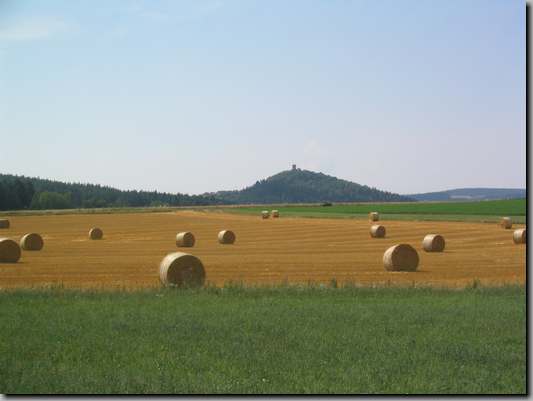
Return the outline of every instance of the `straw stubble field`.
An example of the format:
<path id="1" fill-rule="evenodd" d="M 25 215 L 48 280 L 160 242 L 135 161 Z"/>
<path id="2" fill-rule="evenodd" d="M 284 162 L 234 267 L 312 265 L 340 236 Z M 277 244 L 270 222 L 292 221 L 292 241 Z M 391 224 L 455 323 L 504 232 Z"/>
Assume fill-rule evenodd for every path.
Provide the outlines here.
<path id="1" fill-rule="evenodd" d="M 492 223 L 381 221 L 387 231 L 387 238 L 371 238 L 369 232 L 370 222 L 355 220 L 285 218 L 264 220 L 259 216 L 184 211 L 183 212 L 91 215 L 11 216 L 11 227 L 0 231 L 0 235 L 18 240 L 26 232 L 40 232 L 46 244 L 41 252 L 24 252 L 17 264 L 0 264 L 0 288 L 60 285 L 77 288 L 142 288 L 159 286 L 158 265 L 166 254 L 177 251 L 175 236 L 179 231 L 191 231 L 196 237 L 195 247 L 182 249 L 200 258 L 205 266 L 207 282 L 217 285 L 233 282 L 255 285 L 283 283 L 328 283 L 334 278 L 339 284 L 411 286 L 466 287 L 477 281 L 483 285 L 524 284 L 526 275 L 526 246 L 513 244 L 512 230 L 505 230 Z M 383 252 L 395 243 L 409 243 L 419 252 L 420 263 L 418 272 L 388 272 L 383 267 Z M 422 240 L 427 233 L 439 233 L 447 240 L 444 253 L 425 253 L 422 248 Z M 237 238 L 234 245 L 220 245 L 216 237 L 223 228 L 234 231 Z M 88 229 L 95 226 L 102 227 L 105 237 L 97 242 L 88 239 Z M 523 227 L 516 224 L 513 229 Z"/>

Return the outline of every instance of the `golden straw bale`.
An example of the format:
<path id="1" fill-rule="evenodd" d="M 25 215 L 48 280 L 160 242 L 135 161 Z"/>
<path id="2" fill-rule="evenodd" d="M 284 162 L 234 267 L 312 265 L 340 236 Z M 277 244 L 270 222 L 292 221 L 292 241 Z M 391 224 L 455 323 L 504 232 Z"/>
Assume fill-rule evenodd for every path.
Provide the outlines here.
<path id="1" fill-rule="evenodd" d="M 513 240 L 515 244 L 523 244 L 527 243 L 526 230 L 526 228 L 522 228 L 524 229 L 518 229 L 513 232 Z"/>
<path id="2" fill-rule="evenodd" d="M 500 221 L 500 226 L 504 228 L 504 229 L 508 229 L 512 228 L 512 221 L 510 217 L 502 217 Z"/>
<path id="3" fill-rule="evenodd" d="M 224 230 L 219 232 L 218 236 L 218 240 L 220 244 L 233 244 L 235 241 L 236 237 L 234 232 L 229 230 Z"/>
<path id="4" fill-rule="evenodd" d="M 23 250 L 30 251 L 38 251 L 42 249 L 44 245 L 44 242 L 42 238 L 39 234 L 35 233 L 30 233 L 23 236 L 20 241 L 20 246 Z"/>
<path id="5" fill-rule="evenodd" d="M 398 244 L 393 246 L 386 250 L 384 254 L 383 259 L 384 265 L 386 270 L 393 271 L 416 271 L 418 267 L 419 261 L 419 257 L 417 252 L 411 245 L 405 244 Z"/>
<path id="6" fill-rule="evenodd" d="M 21 254 L 21 250 L 19 244 L 11 239 L 5 238 L 0 238 L 0 263 L 16 263 L 20 258 Z"/>
<path id="7" fill-rule="evenodd" d="M 429 234 L 424 237 L 422 245 L 423 245 L 423 249 L 427 252 L 441 252 L 444 250 L 445 246 L 445 242 L 444 237 L 438 234 Z"/>
<path id="8" fill-rule="evenodd" d="M 369 220 L 372 221 L 379 221 L 379 213 L 377 212 L 370 212 L 369 215 Z"/>
<path id="9" fill-rule="evenodd" d="M 181 232 L 176 235 L 176 245 L 179 247 L 193 247 L 195 243 L 195 239 L 194 235 L 190 232 Z"/>
<path id="10" fill-rule="evenodd" d="M 370 236 L 374 238 L 384 238 L 386 234 L 386 230 L 384 226 L 380 225 L 372 225 L 370 228 Z"/>
<path id="11" fill-rule="evenodd" d="M 172 285 L 180 287 L 195 287 L 202 286 L 205 281 L 205 270 L 203 265 L 199 259 L 192 255 L 180 252 L 176 252 L 167 255 L 162 261 L 159 268 L 160 280 L 163 285 Z"/>
<path id="12" fill-rule="evenodd" d="M 91 228 L 89 232 L 89 238 L 92 240 L 99 240 L 103 238 L 103 232 L 100 228 L 96 227 L 92 228 Z"/>

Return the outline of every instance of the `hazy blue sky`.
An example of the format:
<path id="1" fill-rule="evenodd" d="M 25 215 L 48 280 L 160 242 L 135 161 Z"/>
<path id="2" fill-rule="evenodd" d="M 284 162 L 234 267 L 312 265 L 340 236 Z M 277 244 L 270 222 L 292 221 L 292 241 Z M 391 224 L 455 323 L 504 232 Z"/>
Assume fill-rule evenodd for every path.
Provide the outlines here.
<path id="1" fill-rule="evenodd" d="M 104 184 L 126 189 L 142 189 L 192 193 L 239 188 L 288 168 L 292 164 L 399 193 L 421 192 L 467 186 L 526 187 L 525 117 L 525 1 L 511 0 L 435 0 L 241 1 L 219 0 L 193 1 L 0 1 L 0 172 Z"/>

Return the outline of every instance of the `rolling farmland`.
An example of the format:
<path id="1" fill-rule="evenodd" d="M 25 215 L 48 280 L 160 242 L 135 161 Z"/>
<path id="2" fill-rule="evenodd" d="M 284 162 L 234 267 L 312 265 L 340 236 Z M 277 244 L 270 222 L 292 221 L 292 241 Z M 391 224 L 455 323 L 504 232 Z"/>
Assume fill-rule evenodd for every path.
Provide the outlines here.
<path id="1" fill-rule="evenodd" d="M 381 214 L 389 219 L 399 220 L 456 221 L 497 221 L 500 216 L 512 216 L 515 222 L 525 223 L 527 203 L 526 199 L 513 199 L 509 200 L 474 201 L 464 202 L 413 202 L 391 203 L 341 203 L 326 207 L 318 205 L 284 205 L 276 206 L 284 215 L 298 217 L 356 218 L 366 219 L 369 212 L 379 210 Z M 229 212 L 247 214 L 256 214 L 265 206 L 239 206 L 224 209 Z"/>
<path id="2" fill-rule="evenodd" d="M 182 211 L 165 213 L 35 216 L 13 216 L 10 229 L 1 229 L 0 235 L 18 240 L 25 232 L 41 233 L 45 243 L 43 250 L 38 252 L 24 252 L 17 264 L 0 264 L 0 288 L 53 286 L 58 285 L 76 288 L 147 288 L 159 286 L 158 265 L 166 254 L 180 250 L 198 256 L 205 265 L 207 284 L 220 286 L 231 282 L 251 285 L 329 283 L 334 280 L 340 284 L 346 283 L 363 286 L 409 286 L 466 287 L 475 280 L 485 285 L 524 284 L 526 276 L 526 246 L 513 244 L 512 230 L 505 230 L 492 223 L 462 222 L 438 222 L 380 221 L 387 229 L 386 238 L 370 238 L 368 221 L 352 220 L 286 218 L 262 220 L 259 216 Z M 389 247 L 400 242 L 412 244 L 419 253 L 420 263 L 418 272 L 388 272 L 383 267 L 383 253 Z M 422 248 L 422 240 L 427 233 L 439 233 L 447 239 L 444 253 L 425 253 Z M 192 231 L 197 242 L 193 248 L 176 248 L 175 236 L 178 231 Z M 237 238 L 234 245 L 220 245 L 216 235 L 223 229 L 235 231 Z M 94 226 L 102 227 L 105 237 L 97 242 L 88 240 L 88 229 Z M 524 227 L 516 224 L 512 228 Z"/>

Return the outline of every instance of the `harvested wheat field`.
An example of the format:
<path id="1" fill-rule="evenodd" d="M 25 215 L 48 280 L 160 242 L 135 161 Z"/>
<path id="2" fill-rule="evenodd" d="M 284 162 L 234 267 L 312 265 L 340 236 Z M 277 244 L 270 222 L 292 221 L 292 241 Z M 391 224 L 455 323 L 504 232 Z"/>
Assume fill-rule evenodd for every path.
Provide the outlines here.
<path id="1" fill-rule="evenodd" d="M 116 288 L 160 287 L 158 266 L 167 253 L 180 251 L 175 245 L 176 233 L 184 231 L 194 232 L 196 242 L 189 252 L 200 259 L 205 267 L 206 282 L 221 285 L 231 281 L 249 284 L 302 283 L 328 283 L 335 278 L 339 284 L 349 282 L 359 285 L 425 285 L 455 287 L 470 286 L 475 279 L 484 285 L 524 284 L 526 276 L 526 246 L 513 243 L 512 231 L 502 229 L 496 224 L 461 222 L 432 222 L 386 221 L 387 237 L 376 241 L 368 235 L 369 223 L 363 220 L 286 218 L 264 220 L 257 216 L 181 211 L 165 213 L 25 216 L 11 216 L 11 228 L 2 232 L 3 236 L 17 240 L 26 232 L 40 232 L 46 244 L 41 252 L 23 252 L 18 263 L 0 265 L 0 288 L 63 285 L 67 287 Z M 417 272 L 393 272 L 384 270 L 383 255 L 386 249 L 397 243 L 408 243 L 418 251 L 420 262 Z M 440 254 L 423 252 L 422 241 L 426 234 L 437 232 L 446 238 L 446 250 Z M 230 247 L 219 244 L 216 236 L 223 228 L 235 231 L 238 241 Z M 107 233 L 102 241 L 91 241 L 87 235 L 88 228 L 99 226 Z"/>

